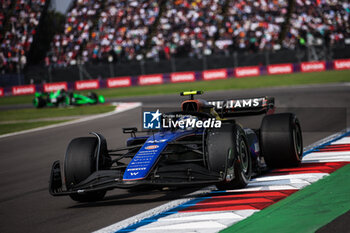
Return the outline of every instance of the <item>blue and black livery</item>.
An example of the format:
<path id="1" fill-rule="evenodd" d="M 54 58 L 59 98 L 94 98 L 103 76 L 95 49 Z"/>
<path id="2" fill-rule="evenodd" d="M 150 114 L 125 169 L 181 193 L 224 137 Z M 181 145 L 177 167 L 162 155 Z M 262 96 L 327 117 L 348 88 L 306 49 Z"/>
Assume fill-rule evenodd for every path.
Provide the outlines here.
<path id="1" fill-rule="evenodd" d="M 301 160 L 303 150 L 300 124 L 296 116 L 291 113 L 283 113 L 275 114 L 274 98 L 268 97 L 263 97 L 229 100 L 208 101 L 201 99 L 194 99 L 194 95 L 203 94 L 199 91 L 181 92 L 181 96 L 190 96 L 189 100 L 182 102 L 180 111 L 166 114 L 175 118 L 165 120 L 176 120 L 180 116 L 189 116 L 193 119 L 205 121 L 210 120 L 220 121 L 220 127 L 199 128 L 193 127 L 180 127 L 162 128 L 156 131 L 147 131 L 147 135 L 137 136 L 140 132 L 135 128 L 124 128 L 123 132 L 131 135 L 124 148 L 108 149 L 106 139 L 98 133 L 91 133 L 94 137 L 83 137 L 73 139 L 68 146 L 65 157 L 64 166 L 65 189 L 63 186 L 60 162 L 56 161 L 52 166 L 49 191 L 54 196 L 68 195 L 74 200 L 82 202 L 99 200 L 103 198 L 108 190 L 116 188 L 131 188 L 139 186 L 158 186 L 163 187 L 178 186 L 203 186 L 215 183 L 218 189 L 235 189 L 247 186 L 251 177 L 256 176 L 271 168 L 298 166 Z M 260 128 L 256 129 L 243 128 L 234 118 L 238 116 L 255 115 L 265 113 Z"/>

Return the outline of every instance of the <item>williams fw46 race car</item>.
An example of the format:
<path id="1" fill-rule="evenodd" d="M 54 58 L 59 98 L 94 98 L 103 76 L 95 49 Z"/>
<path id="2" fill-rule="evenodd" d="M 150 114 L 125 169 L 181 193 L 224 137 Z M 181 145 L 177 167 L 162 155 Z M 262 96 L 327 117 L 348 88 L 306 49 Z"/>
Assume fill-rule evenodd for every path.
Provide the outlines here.
<path id="1" fill-rule="evenodd" d="M 60 163 L 56 160 L 52 166 L 49 190 L 52 196 L 69 195 L 74 201 L 85 202 L 101 200 L 105 196 L 106 191 L 116 188 L 132 188 L 140 186 L 162 187 L 181 186 L 204 186 L 214 184 L 219 190 L 243 188 L 248 184 L 251 177 L 259 175 L 271 168 L 294 167 L 300 164 L 303 152 L 302 135 L 299 121 L 293 113 L 286 113 L 274 114 L 274 97 L 263 97 L 229 100 L 208 101 L 201 99 L 194 99 L 194 94 L 203 94 L 198 91 L 181 92 L 182 96 L 189 95 L 190 99 L 182 102 L 180 111 L 163 114 L 153 111 L 148 123 L 159 128 L 146 135 L 140 136 L 135 135 L 146 131 L 138 132 L 137 128 L 124 128 L 123 132 L 132 135 L 127 141 L 125 147 L 110 149 L 107 145 L 106 139 L 100 134 L 93 132 L 91 137 L 81 137 L 73 139 L 67 147 L 63 168 L 64 172 L 65 188 L 63 186 Z M 262 120 L 261 127 L 257 129 L 244 128 L 236 122 L 235 116 L 265 114 Z"/>
<path id="2" fill-rule="evenodd" d="M 87 96 L 71 92 L 67 92 L 63 89 L 61 89 L 54 92 L 47 92 L 39 93 L 41 92 L 36 92 L 34 97 L 33 102 L 34 107 L 38 108 L 49 107 L 68 106 L 75 105 L 82 105 L 91 104 L 104 103 L 105 99 L 102 95 L 98 96 L 95 92 L 90 92 Z"/>

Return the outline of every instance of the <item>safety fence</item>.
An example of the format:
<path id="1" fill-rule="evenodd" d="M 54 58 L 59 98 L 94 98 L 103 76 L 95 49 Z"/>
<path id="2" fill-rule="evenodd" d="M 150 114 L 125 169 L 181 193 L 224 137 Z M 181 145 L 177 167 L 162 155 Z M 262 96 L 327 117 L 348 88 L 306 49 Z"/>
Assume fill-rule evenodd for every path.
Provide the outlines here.
<path id="1" fill-rule="evenodd" d="M 266 66 L 252 66 L 232 68 L 215 69 L 200 71 L 182 72 L 178 72 L 162 74 L 154 74 L 134 76 L 114 77 L 103 79 L 82 80 L 73 82 L 59 82 L 40 84 L 24 85 L 8 87 L 4 88 L 0 86 L 0 96 L 21 95 L 27 95 L 34 94 L 36 91 L 41 92 L 51 92 L 60 89 L 71 90 L 89 90 L 105 88 L 118 88 L 134 86 L 141 86 L 162 84 L 215 80 L 233 78 L 240 78 L 256 76 L 282 74 L 287 74 L 301 72 L 316 72 L 330 70 L 339 70 L 350 69 L 350 59 L 337 59 L 339 60 L 327 61 L 304 62 L 296 64 L 291 63 L 270 65 Z"/>

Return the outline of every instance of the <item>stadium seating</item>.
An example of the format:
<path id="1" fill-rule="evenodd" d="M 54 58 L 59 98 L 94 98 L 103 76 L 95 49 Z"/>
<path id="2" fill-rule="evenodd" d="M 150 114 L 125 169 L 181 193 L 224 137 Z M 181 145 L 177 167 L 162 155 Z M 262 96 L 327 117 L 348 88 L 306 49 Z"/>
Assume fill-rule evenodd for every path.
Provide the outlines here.
<path id="1" fill-rule="evenodd" d="M 298 45 L 302 46 L 309 45 L 324 45 L 327 47 L 334 45 L 343 45 L 345 44 L 350 45 L 350 5 L 349 1 L 331 0 L 333 1 L 320 0 L 306 1 L 296 0 L 293 13 L 291 17 L 289 30 L 283 42 L 283 46 L 290 49 L 295 49 Z"/>
<path id="2" fill-rule="evenodd" d="M 277 0 L 161 0 L 74 0 L 66 16 L 66 21 L 63 32 L 57 32 L 52 41 L 51 46 L 47 54 L 46 63 L 58 67 L 90 62 L 124 62 L 147 59 L 157 60 L 175 57 L 191 57 L 198 58 L 211 55 L 229 55 L 235 52 L 245 52 L 254 53 L 259 51 L 302 48 L 307 45 L 336 46 L 350 45 L 350 5 L 349 1 L 331 0 L 295 0 L 292 7 L 287 4 L 293 1 Z M 3 72 L 14 72 L 26 65 L 26 56 L 32 44 L 46 0 L 1 0 L 0 11 L 0 67 Z"/>
<path id="3" fill-rule="evenodd" d="M 15 72 L 23 68 L 27 62 L 26 54 L 28 53 L 38 26 L 42 10 L 45 4 L 46 0 L 33 0 L 29 1 L 23 0 L 12 1 L 1 0 L 1 11 L 0 15 L 4 20 L 1 22 L 8 22 L 8 25 L 1 25 L 1 27 L 9 26 L 2 33 L 0 52 L 0 68 L 2 72 Z M 5 21 L 5 14 L 9 17 Z"/>
<path id="4" fill-rule="evenodd" d="M 142 49 L 144 48 L 150 26 L 154 23 L 159 13 L 159 6 L 157 0 L 141 0 L 143 1 L 127 0 L 122 1 L 118 0 L 108 0 L 105 8 L 102 13 L 97 26 L 92 32 L 91 39 L 83 53 L 84 58 L 102 61 L 107 61 L 110 55 L 115 60 L 132 60 L 136 59 L 139 60 L 143 58 L 142 53 Z"/>
<path id="5" fill-rule="evenodd" d="M 195 57 L 200 58 L 204 55 L 221 54 L 231 54 L 235 51 L 242 52 L 256 52 L 266 50 L 293 49 L 303 43 L 314 41 L 323 44 L 338 44 L 345 43 L 349 37 L 349 4 L 341 1 L 309 0 L 310 1 L 296 0 L 290 21 L 292 26 L 287 27 L 286 38 L 280 43 L 280 34 L 283 30 L 282 25 L 287 21 L 288 1 L 280 0 L 205 0 L 201 1 L 195 0 L 187 0 L 165 1 L 165 9 L 160 11 L 160 1 L 152 0 L 137 1 L 133 0 L 107 0 L 96 24 L 88 38 L 86 45 L 81 53 L 84 62 L 93 61 L 123 61 L 147 59 L 168 59 L 173 56 L 180 57 Z M 61 56 L 70 58 L 76 56 L 75 52 L 63 50 Z M 72 64 L 71 59 L 62 59 L 58 63 Z M 321 19 L 324 13 L 326 20 Z M 305 36 L 307 30 L 309 37 Z M 314 22 L 318 22 L 316 27 Z"/>
<path id="6" fill-rule="evenodd" d="M 85 45 L 90 39 L 90 31 L 94 24 L 94 20 L 98 20 L 98 13 L 101 8 L 101 4 L 102 0 L 97 0 L 93 1 L 89 0 L 77 0 L 73 6 L 67 14 L 66 18 L 66 22 L 63 33 L 57 34 L 54 37 L 49 55 L 50 55 L 51 63 L 61 66 L 72 65 L 76 65 L 78 61 L 77 59 L 82 49 Z M 82 59 L 86 59 L 86 57 Z"/>
<path id="7" fill-rule="evenodd" d="M 236 51 L 247 51 L 256 52 L 260 50 L 268 50 L 279 49 L 278 39 L 282 24 L 285 20 L 288 5 L 288 1 L 282 0 L 277 0 L 273 1 L 267 0 L 262 0 L 258 1 L 252 0 L 238 0 L 236 1 L 230 1 L 228 8 L 226 19 L 220 32 L 220 36 L 215 45 L 221 53 L 226 53 Z"/>
<path id="8" fill-rule="evenodd" d="M 151 49 L 147 56 L 149 58 L 161 56 L 169 59 L 173 55 L 180 56 L 200 57 L 203 55 L 209 55 L 213 53 L 214 45 L 214 37 L 218 29 L 223 18 L 222 14 L 223 6 L 225 2 L 224 0 L 205 0 L 201 1 L 193 0 L 178 0 L 176 1 L 167 1 L 166 9 L 161 18 L 156 32 L 152 39 L 152 44 Z"/>

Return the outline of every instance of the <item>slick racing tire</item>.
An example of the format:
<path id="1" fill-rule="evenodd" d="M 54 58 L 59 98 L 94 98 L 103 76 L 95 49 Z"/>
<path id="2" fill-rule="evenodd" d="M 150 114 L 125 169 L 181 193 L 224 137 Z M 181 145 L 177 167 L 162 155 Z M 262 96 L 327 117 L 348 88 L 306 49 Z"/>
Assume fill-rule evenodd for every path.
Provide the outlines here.
<path id="1" fill-rule="evenodd" d="M 220 190 L 243 188 L 247 185 L 251 177 L 252 169 L 252 160 L 245 133 L 239 125 L 235 123 L 223 123 L 221 128 L 208 130 L 206 138 L 206 152 L 208 167 L 210 171 L 215 171 L 225 175 L 225 180 L 215 186 Z"/>
<path id="2" fill-rule="evenodd" d="M 93 101 L 94 99 L 94 103 L 92 104 L 97 104 L 98 102 L 98 95 L 94 92 L 90 92 L 88 95 L 88 97 L 92 99 Z"/>
<path id="3" fill-rule="evenodd" d="M 97 145 L 97 138 L 89 137 L 80 137 L 72 140 L 68 146 L 66 153 L 64 167 L 66 185 L 68 190 L 71 190 L 76 185 L 88 177 L 96 170 L 95 153 Z M 104 198 L 106 191 L 96 191 L 80 194 L 70 194 L 71 199 L 80 202 L 92 202 L 100 200 Z"/>
<path id="4" fill-rule="evenodd" d="M 73 93 L 69 93 L 66 97 L 66 105 L 68 106 L 72 106 L 76 105 L 76 101 L 74 97 L 74 94 Z"/>
<path id="5" fill-rule="evenodd" d="M 46 106 L 46 101 L 41 97 L 35 97 L 33 100 L 33 105 L 37 108 L 41 108 Z"/>
<path id="6" fill-rule="evenodd" d="M 295 167 L 299 165 L 301 161 L 303 152 L 303 147 L 302 134 L 300 125 L 299 121 L 295 115 L 291 113 L 283 113 L 279 114 L 274 114 L 265 116 L 262 122 L 260 133 L 260 139 L 262 155 L 264 156 L 266 164 L 271 168 Z"/>

